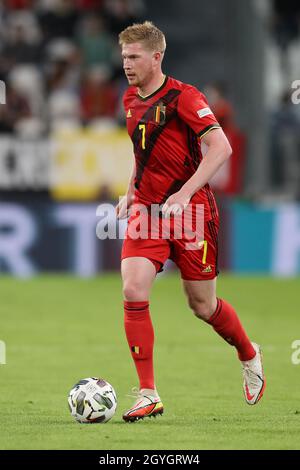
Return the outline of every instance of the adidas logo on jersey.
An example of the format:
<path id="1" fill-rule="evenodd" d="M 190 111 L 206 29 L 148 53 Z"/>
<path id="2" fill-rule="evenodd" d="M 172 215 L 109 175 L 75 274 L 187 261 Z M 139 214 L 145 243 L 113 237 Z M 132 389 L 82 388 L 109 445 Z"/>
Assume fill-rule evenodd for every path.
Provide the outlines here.
<path id="1" fill-rule="evenodd" d="M 211 265 L 209 265 L 201 271 L 203 272 L 201 273 L 211 273 L 212 272 L 212 268 Z"/>
<path id="2" fill-rule="evenodd" d="M 132 117 L 131 110 L 129 109 L 127 113 L 127 116 L 125 117 L 129 118 Z"/>

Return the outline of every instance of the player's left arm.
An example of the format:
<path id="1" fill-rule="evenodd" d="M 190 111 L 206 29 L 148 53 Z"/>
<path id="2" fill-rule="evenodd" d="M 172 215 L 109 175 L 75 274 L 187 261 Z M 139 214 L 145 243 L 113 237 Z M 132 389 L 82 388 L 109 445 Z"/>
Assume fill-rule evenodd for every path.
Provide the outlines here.
<path id="1" fill-rule="evenodd" d="M 205 186 L 208 182 L 215 174 L 226 160 L 230 157 L 232 150 L 226 136 L 218 123 L 209 106 L 205 96 L 193 87 L 189 87 L 181 95 L 178 107 L 178 113 L 182 120 L 188 124 L 200 138 L 207 148 L 207 152 L 196 171 L 192 176 L 182 187 L 179 191 L 168 198 L 163 207 L 162 211 L 165 215 L 181 213 L 188 204 L 193 195 L 201 188 Z"/>
<path id="2" fill-rule="evenodd" d="M 182 187 L 177 193 L 175 193 L 168 198 L 163 207 L 162 211 L 165 215 L 169 215 L 170 213 L 179 214 L 186 208 L 194 194 L 200 189 L 206 185 L 227 159 L 231 156 L 232 150 L 230 145 L 222 129 L 220 128 L 214 128 L 203 137 L 202 141 L 207 147 L 207 152 L 197 170 L 187 182 Z"/>
<path id="3" fill-rule="evenodd" d="M 184 185 L 181 189 L 183 195 L 184 193 L 189 199 L 200 189 L 206 185 L 224 163 L 232 154 L 232 150 L 227 138 L 221 128 L 215 128 L 203 137 L 202 141 L 207 147 L 207 152 L 197 170 L 189 180 Z"/>

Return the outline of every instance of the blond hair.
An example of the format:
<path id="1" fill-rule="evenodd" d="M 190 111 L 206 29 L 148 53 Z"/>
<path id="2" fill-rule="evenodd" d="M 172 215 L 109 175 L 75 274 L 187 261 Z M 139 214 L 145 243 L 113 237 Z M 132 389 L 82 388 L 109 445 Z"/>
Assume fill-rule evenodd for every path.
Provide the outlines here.
<path id="1" fill-rule="evenodd" d="M 136 23 L 128 27 L 119 34 L 119 43 L 122 47 L 123 44 L 129 44 L 138 42 L 142 42 L 147 49 L 154 52 L 158 51 L 164 53 L 166 48 L 166 42 L 164 34 L 150 21 L 146 21 L 143 23 Z"/>

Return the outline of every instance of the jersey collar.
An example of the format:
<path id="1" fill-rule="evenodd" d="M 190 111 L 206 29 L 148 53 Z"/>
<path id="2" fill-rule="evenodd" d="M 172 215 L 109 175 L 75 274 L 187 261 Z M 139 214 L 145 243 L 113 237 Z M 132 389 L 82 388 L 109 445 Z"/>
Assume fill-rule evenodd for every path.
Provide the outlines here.
<path id="1" fill-rule="evenodd" d="M 144 96 L 140 95 L 137 91 L 137 95 L 140 100 L 145 101 L 151 98 L 157 94 L 160 91 L 164 88 L 167 83 L 168 79 L 168 76 L 166 75 L 163 82 L 161 86 L 152 93 L 148 95 Z"/>

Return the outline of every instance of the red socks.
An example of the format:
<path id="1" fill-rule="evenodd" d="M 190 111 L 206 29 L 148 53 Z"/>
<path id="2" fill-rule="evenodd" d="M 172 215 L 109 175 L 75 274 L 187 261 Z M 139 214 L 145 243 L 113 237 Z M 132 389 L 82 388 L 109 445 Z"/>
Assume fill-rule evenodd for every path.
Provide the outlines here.
<path id="1" fill-rule="evenodd" d="M 140 381 L 140 388 L 155 389 L 154 378 L 153 361 L 154 333 L 149 310 L 149 301 L 137 302 L 124 301 L 124 323 L 127 339 Z M 247 361 L 253 359 L 256 353 L 233 307 L 224 300 L 218 299 L 217 309 L 208 322 L 220 336 L 230 344 L 236 347 L 240 361 Z"/>
<path id="2" fill-rule="evenodd" d="M 231 305 L 222 299 L 217 299 L 217 309 L 208 322 L 221 337 L 230 344 L 236 347 L 240 361 L 246 361 L 251 360 L 257 354 L 253 347 L 235 311 Z"/>
<path id="3" fill-rule="evenodd" d="M 140 381 L 140 389 L 144 388 L 155 389 L 154 381 L 153 360 L 154 333 L 149 310 L 149 301 L 139 302 L 134 302 L 124 301 L 124 323 L 127 339 Z"/>

